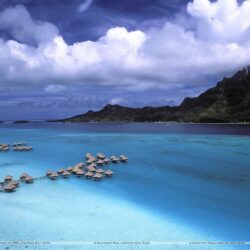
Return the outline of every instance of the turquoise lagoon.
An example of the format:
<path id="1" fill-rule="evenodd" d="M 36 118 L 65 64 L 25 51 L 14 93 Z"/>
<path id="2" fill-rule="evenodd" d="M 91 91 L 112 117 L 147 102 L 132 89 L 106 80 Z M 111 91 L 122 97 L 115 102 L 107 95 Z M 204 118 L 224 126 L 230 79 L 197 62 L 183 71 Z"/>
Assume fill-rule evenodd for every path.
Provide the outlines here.
<path id="1" fill-rule="evenodd" d="M 231 246 L 221 245 L 188 245 L 188 242 L 229 241 L 250 241 L 250 127 L 246 125 L 197 125 L 163 124 L 22 124 L 18 125 L 0 124 L 0 142 L 11 143 L 18 141 L 26 141 L 35 148 L 32 152 L 0 152 L 0 179 L 9 173 L 16 178 L 24 171 L 33 176 L 43 176 L 46 170 L 64 168 L 84 160 L 84 155 L 88 152 L 96 153 L 100 151 L 109 156 L 124 154 L 129 157 L 129 164 L 112 164 L 108 167 L 115 172 L 115 177 L 98 182 L 72 177 L 55 181 L 41 180 L 29 185 L 23 185 L 13 193 L 0 193 L 1 210 L 0 215 L 0 241 L 51 241 L 56 245 L 29 246 L 29 248 L 97 249 L 102 248 L 139 249 L 189 249 L 193 246 L 197 249 L 240 249 L 239 245 Z M 131 241 L 144 242 L 144 245 L 131 245 Z M 105 242 L 101 245 L 94 245 L 93 241 Z M 117 242 L 111 245 L 107 242 Z"/>

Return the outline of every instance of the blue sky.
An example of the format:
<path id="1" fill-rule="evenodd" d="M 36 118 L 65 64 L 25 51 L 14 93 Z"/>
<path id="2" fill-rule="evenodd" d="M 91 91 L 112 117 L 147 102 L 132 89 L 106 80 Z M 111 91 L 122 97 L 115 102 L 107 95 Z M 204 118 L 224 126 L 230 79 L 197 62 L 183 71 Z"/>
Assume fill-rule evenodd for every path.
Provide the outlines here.
<path id="1" fill-rule="evenodd" d="M 90 109 L 96 110 L 109 103 L 137 107 L 146 106 L 177 105 L 187 96 L 195 96 L 213 85 L 219 80 L 250 64 L 250 1 L 222 0 L 211 1 L 207 0 L 130 0 L 124 1 L 108 0 L 1 0 L 0 8 L 0 120 L 13 119 L 33 119 L 60 118 L 82 113 Z"/>

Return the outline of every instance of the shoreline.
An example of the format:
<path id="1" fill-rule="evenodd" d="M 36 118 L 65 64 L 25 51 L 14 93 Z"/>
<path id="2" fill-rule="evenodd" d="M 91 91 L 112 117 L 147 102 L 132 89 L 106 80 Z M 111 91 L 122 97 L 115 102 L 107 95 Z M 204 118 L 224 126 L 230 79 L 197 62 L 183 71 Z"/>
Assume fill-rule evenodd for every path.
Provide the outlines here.
<path id="1" fill-rule="evenodd" d="M 30 121 L 23 123 L 17 123 L 14 121 L 1 121 L 0 125 L 3 124 L 23 125 L 28 124 L 48 124 L 52 123 L 69 124 L 165 124 L 172 125 L 170 124 L 177 125 L 222 125 L 250 125 L 250 122 L 241 122 L 229 123 L 231 122 L 225 123 L 208 123 L 188 122 L 173 122 L 175 121 L 168 122 L 163 121 L 151 122 L 147 121 L 143 122 L 125 121 L 107 121 L 103 122 L 99 121 L 81 122 L 73 122 L 55 121 L 51 121 L 43 120 L 45 121 L 39 120 L 41 121 Z"/>

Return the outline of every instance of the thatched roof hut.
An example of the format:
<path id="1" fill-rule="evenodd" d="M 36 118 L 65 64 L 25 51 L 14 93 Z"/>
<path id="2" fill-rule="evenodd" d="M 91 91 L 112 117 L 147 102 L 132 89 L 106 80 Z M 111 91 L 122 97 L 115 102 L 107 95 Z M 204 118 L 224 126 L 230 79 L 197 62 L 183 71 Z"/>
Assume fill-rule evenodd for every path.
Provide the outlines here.
<path id="1" fill-rule="evenodd" d="M 66 178 L 70 176 L 70 172 L 68 171 L 64 171 L 62 174 L 63 177 Z"/>
<path id="2" fill-rule="evenodd" d="M 91 153 L 87 153 L 85 156 L 86 159 L 92 158 L 93 156 Z"/>
<path id="3" fill-rule="evenodd" d="M 89 171 L 89 173 L 88 171 L 85 175 L 86 178 L 92 178 L 94 175 L 94 173 L 93 173 Z"/>
<path id="4" fill-rule="evenodd" d="M 105 171 L 103 169 L 99 168 L 96 172 L 96 173 L 103 174 Z"/>
<path id="5" fill-rule="evenodd" d="M 101 154 L 103 153 L 98 153 L 97 156 L 97 158 L 104 160 L 106 158 L 105 155 Z"/>
<path id="6" fill-rule="evenodd" d="M 92 166 L 88 166 L 86 169 L 91 172 L 96 172 L 96 168 Z"/>
<path id="7" fill-rule="evenodd" d="M 87 166 L 90 167 L 90 166 L 96 168 L 96 164 L 95 163 L 91 163 L 91 164 Z"/>
<path id="8" fill-rule="evenodd" d="M 125 155 L 121 155 L 120 158 L 121 161 L 123 162 L 127 162 L 128 160 L 128 159 Z"/>
<path id="9" fill-rule="evenodd" d="M 5 191 L 7 192 L 11 192 L 15 191 L 16 187 L 16 186 L 10 183 L 8 183 L 4 188 Z"/>
<path id="10" fill-rule="evenodd" d="M 96 173 L 93 177 L 94 180 L 101 180 L 103 177 L 103 175 L 98 173 Z"/>
<path id="11" fill-rule="evenodd" d="M 87 164 L 91 164 L 91 163 L 95 162 L 95 158 L 93 157 L 89 158 L 86 162 Z"/>
<path id="12" fill-rule="evenodd" d="M 85 171 L 84 171 L 80 169 L 76 174 L 78 177 L 84 176 L 85 175 Z"/>
<path id="13" fill-rule="evenodd" d="M 49 176 L 54 173 L 53 171 L 49 170 L 46 172 L 46 176 Z"/>
<path id="14" fill-rule="evenodd" d="M 48 177 L 52 180 L 53 180 L 57 179 L 58 175 L 57 173 L 53 173 Z"/>
<path id="15" fill-rule="evenodd" d="M 13 180 L 8 183 L 11 184 L 12 184 L 17 187 L 19 186 L 19 182 L 15 180 Z"/>
<path id="16" fill-rule="evenodd" d="M 57 171 L 58 174 L 62 174 L 65 170 L 62 168 Z"/>
<path id="17" fill-rule="evenodd" d="M 100 159 L 96 162 L 98 166 L 99 165 L 103 165 L 104 163 L 104 161 Z"/>
<path id="18" fill-rule="evenodd" d="M 26 184 L 27 183 L 33 183 L 34 180 L 33 177 L 29 176 L 26 176 L 24 180 Z"/>
<path id="19" fill-rule="evenodd" d="M 68 172 L 72 172 L 74 168 L 75 167 L 68 167 L 67 170 Z"/>
<path id="20" fill-rule="evenodd" d="M 115 156 L 111 156 L 110 158 L 113 163 L 115 163 L 119 162 L 119 159 Z"/>
<path id="21" fill-rule="evenodd" d="M 7 175 L 4 179 L 5 183 L 7 180 L 7 182 L 12 180 L 14 178 L 10 175 Z"/>
<path id="22" fill-rule="evenodd" d="M 108 177 L 114 176 L 112 175 L 114 174 L 113 171 L 109 170 L 108 170 L 104 172 L 106 173 L 104 174 Z"/>
<path id="23" fill-rule="evenodd" d="M 74 167 L 72 171 L 73 174 L 76 174 L 80 169 L 78 167 Z"/>
<path id="24" fill-rule="evenodd" d="M 110 163 L 110 159 L 106 158 L 105 157 L 104 162 L 105 164 L 109 164 Z"/>
<path id="25" fill-rule="evenodd" d="M 28 174 L 24 173 L 23 172 L 20 176 L 20 179 L 23 180 L 24 180 L 27 175 L 28 177 Z"/>
<path id="26" fill-rule="evenodd" d="M 85 166 L 85 163 L 81 162 L 77 163 L 75 166 L 75 167 L 81 168 Z"/>

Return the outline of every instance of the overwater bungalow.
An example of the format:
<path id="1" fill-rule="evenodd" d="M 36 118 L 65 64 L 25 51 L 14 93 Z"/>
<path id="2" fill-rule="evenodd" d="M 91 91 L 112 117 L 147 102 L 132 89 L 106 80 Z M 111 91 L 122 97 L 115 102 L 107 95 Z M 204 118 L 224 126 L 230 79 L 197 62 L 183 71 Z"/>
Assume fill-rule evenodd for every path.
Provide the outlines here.
<path id="1" fill-rule="evenodd" d="M 68 172 L 72 172 L 74 168 L 75 167 L 69 167 L 66 169 Z"/>
<path id="2" fill-rule="evenodd" d="M 53 173 L 48 177 L 52 180 L 53 180 L 57 179 L 58 175 L 57 173 Z"/>
<path id="3" fill-rule="evenodd" d="M 33 177 L 29 176 L 26 176 L 24 180 L 24 182 L 30 184 L 28 183 L 33 183 L 34 180 Z"/>
<path id="4" fill-rule="evenodd" d="M 53 171 L 49 170 L 46 172 L 46 176 L 49 176 L 54 173 Z"/>
<path id="5" fill-rule="evenodd" d="M 98 179 L 98 181 L 102 179 L 103 177 L 103 175 L 98 173 L 97 173 L 93 175 L 93 179 L 97 181 Z"/>
<path id="6" fill-rule="evenodd" d="M 101 154 L 103 153 L 98 153 L 97 156 L 97 158 L 104 160 L 106 158 L 105 155 Z"/>
<path id="7" fill-rule="evenodd" d="M 96 173 L 103 174 L 105 171 L 102 169 L 100 167 L 97 171 L 96 169 Z"/>
<path id="8" fill-rule="evenodd" d="M 1 147 L 0 151 L 6 152 L 9 151 L 10 148 L 7 146 L 3 146 L 5 147 Z"/>
<path id="9" fill-rule="evenodd" d="M 68 171 L 64 171 L 62 174 L 62 175 L 64 178 L 68 178 L 70 176 L 70 172 Z"/>
<path id="10" fill-rule="evenodd" d="M 28 174 L 24 173 L 23 172 L 20 176 L 21 181 L 23 181 L 24 180 L 27 175 L 28 177 Z"/>
<path id="11" fill-rule="evenodd" d="M 57 171 L 58 174 L 61 174 L 66 171 L 62 168 Z"/>
<path id="12" fill-rule="evenodd" d="M 100 159 L 96 162 L 98 166 L 99 165 L 103 165 L 104 163 L 104 161 Z"/>
<path id="13" fill-rule="evenodd" d="M 88 179 L 93 177 L 94 175 L 94 173 L 93 173 L 89 171 L 89 173 L 88 171 L 85 175 L 85 179 L 86 177 Z"/>
<path id="14" fill-rule="evenodd" d="M 87 153 L 85 156 L 86 159 L 92 158 L 93 156 L 91 153 Z"/>
<path id="15" fill-rule="evenodd" d="M 28 146 L 23 146 L 24 151 L 28 151 L 32 150 L 32 147 Z"/>
<path id="16" fill-rule="evenodd" d="M 4 188 L 5 191 L 7 192 L 11 192 L 15 191 L 16 187 L 14 184 L 10 183 L 8 183 Z"/>
<path id="17" fill-rule="evenodd" d="M 105 175 L 108 177 L 112 177 L 114 173 L 112 172 L 114 171 L 108 170 L 106 172 L 105 170 Z"/>
<path id="18" fill-rule="evenodd" d="M 86 162 L 87 164 L 91 164 L 91 163 L 95 162 L 95 158 L 93 157 L 89 158 Z"/>
<path id="19" fill-rule="evenodd" d="M 105 158 L 104 161 L 105 164 L 109 164 L 110 163 L 110 159 L 109 158 Z"/>
<path id="20" fill-rule="evenodd" d="M 85 171 L 84 171 L 80 169 L 76 174 L 78 177 L 84 176 L 85 175 Z"/>
<path id="21" fill-rule="evenodd" d="M 88 166 L 86 169 L 90 172 L 96 172 L 96 168 L 92 166 Z"/>
<path id="22" fill-rule="evenodd" d="M 17 146 L 16 148 L 17 150 L 15 151 L 23 151 L 23 147 L 21 146 Z"/>
<path id="23" fill-rule="evenodd" d="M 13 177 L 11 175 L 7 175 L 4 179 L 5 182 L 9 182 L 12 181 Z"/>
<path id="24" fill-rule="evenodd" d="M 115 156 L 111 156 L 110 158 L 113 163 L 118 163 L 119 161 L 119 159 Z"/>
<path id="25" fill-rule="evenodd" d="M 19 186 L 19 182 L 15 180 L 13 180 L 8 183 L 11 184 L 12 184 L 17 187 Z"/>
<path id="26" fill-rule="evenodd" d="M 95 168 L 96 168 L 96 163 L 93 163 L 87 166 L 91 166 Z"/>
<path id="27" fill-rule="evenodd" d="M 74 167 L 72 171 L 73 174 L 76 174 L 80 169 L 78 167 Z"/>
<path id="28" fill-rule="evenodd" d="M 81 162 L 77 163 L 75 166 L 75 167 L 81 168 L 85 166 L 85 163 Z"/>
<path id="29" fill-rule="evenodd" d="M 128 159 L 125 155 L 121 155 L 120 158 L 121 162 L 127 162 L 128 160 Z"/>

